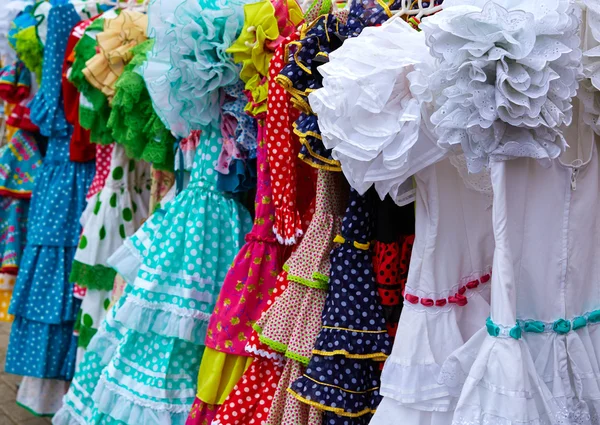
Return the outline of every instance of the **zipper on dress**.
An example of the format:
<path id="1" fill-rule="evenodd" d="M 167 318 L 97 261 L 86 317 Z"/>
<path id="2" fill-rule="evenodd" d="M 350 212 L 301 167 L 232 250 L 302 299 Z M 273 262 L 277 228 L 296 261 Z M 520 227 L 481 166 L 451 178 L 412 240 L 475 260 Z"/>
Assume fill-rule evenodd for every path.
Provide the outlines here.
<path id="1" fill-rule="evenodd" d="M 579 169 L 578 167 L 574 167 L 571 172 L 571 189 L 574 191 L 576 191 L 577 183 L 577 178 L 579 173 Z"/>

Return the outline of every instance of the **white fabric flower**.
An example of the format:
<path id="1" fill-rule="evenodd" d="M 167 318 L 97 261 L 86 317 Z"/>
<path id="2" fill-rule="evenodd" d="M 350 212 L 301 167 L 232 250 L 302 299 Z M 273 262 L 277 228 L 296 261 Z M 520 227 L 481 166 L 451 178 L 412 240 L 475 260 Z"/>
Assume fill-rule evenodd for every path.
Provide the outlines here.
<path id="1" fill-rule="evenodd" d="M 413 157 L 421 152 L 424 145 L 416 143 L 424 136 L 422 129 L 429 121 L 428 115 L 423 116 L 427 103 L 432 99 L 427 76 L 432 73 L 433 60 L 426 47 L 423 34 L 416 31 L 400 19 L 390 21 L 379 27 L 366 27 L 358 37 L 347 39 L 341 47 L 330 54 L 329 62 L 317 68 L 323 77 L 323 87 L 309 95 L 310 105 L 319 117 L 319 123 L 324 145 L 331 150 L 333 158 L 341 162 L 343 172 L 353 188 L 362 194 L 373 184 L 382 198 L 389 193 L 399 202 L 406 187 L 402 185 L 412 175 Z M 432 142 L 427 145 L 434 150 L 438 159 L 444 153 Z"/>
<path id="2" fill-rule="evenodd" d="M 435 95 L 435 110 L 431 117 L 443 148 L 460 146 L 465 154 L 471 172 L 478 172 L 485 167 L 491 157 L 527 156 L 537 158 L 556 158 L 567 145 L 557 128 L 572 121 L 571 100 L 577 90 L 581 56 L 577 34 L 579 18 L 567 0 L 549 0 L 530 2 L 511 0 L 449 0 L 443 11 L 425 20 L 421 26 L 431 53 L 439 62 L 431 78 L 431 88 Z"/>

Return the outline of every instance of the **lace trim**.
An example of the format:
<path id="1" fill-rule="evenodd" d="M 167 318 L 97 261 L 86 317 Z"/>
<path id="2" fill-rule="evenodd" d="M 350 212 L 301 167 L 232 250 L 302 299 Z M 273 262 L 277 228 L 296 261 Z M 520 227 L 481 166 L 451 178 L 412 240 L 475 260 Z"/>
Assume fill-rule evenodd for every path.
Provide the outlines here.
<path id="1" fill-rule="evenodd" d="M 183 307 L 178 307 L 174 305 L 159 302 L 155 303 L 144 300 L 132 294 L 128 294 L 126 301 L 150 310 L 173 313 L 181 317 L 188 317 L 205 321 L 209 320 L 211 315 L 197 310 Z"/>
<path id="2" fill-rule="evenodd" d="M 257 346 L 248 344 L 245 348 L 245 351 L 258 357 L 274 360 L 280 363 L 284 361 L 284 356 L 277 352 L 269 351 L 257 348 Z"/>
<path id="3" fill-rule="evenodd" d="M 113 289 L 116 272 L 115 270 L 109 267 L 99 264 L 93 266 L 74 260 L 72 266 L 71 273 L 69 277 L 70 282 L 79 284 L 81 286 L 89 289 L 109 291 Z"/>
<path id="4" fill-rule="evenodd" d="M 287 280 L 293 282 L 301 284 L 305 286 L 310 287 L 316 289 L 327 290 L 329 286 L 328 284 L 329 278 L 322 274 L 315 271 L 312 276 L 314 280 L 310 280 L 296 275 L 287 274 Z M 283 270 L 289 273 L 290 266 L 284 263 Z"/>
<path id="5" fill-rule="evenodd" d="M 105 376 L 100 377 L 100 383 L 106 387 L 111 392 L 133 404 L 142 407 L 151 409 L 157 411 L 161 411 L 173 413 L 187 413 L 191 409 L 191 405 L 185 405 L 177 406 L 172 404 L 155 402 L 148 400 L 142 400 L 134 396 L 129 392 L 115 384 L 109 382 Z M 95 400 L 96 397 L 92 396 Z"/>
<path id="6" fill-rule="evenodd" d="M 313 350 L 313 354 L 324 356 L 342 355 L 347 358 L 354 359 L 371 359 L 375 361 L 385 361 L 389 356 L 383 353 L 358 354 L 353 354 L 345 350 L 324 351 L 318 350 Z"/>

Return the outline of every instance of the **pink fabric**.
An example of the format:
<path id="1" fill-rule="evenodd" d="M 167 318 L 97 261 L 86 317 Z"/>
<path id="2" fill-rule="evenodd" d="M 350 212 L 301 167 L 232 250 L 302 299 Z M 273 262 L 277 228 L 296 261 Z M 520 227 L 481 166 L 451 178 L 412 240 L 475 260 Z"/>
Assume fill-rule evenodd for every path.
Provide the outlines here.
<path id="1" fill-rule="evenodd" d="M 247 355 L 245 347 L 252 331 L 251 325 L 256 322 L 267 305 L 270 292 L 275 288 L 281 267 L 280 260 L 280 247 L 277 243 L 273 233 L 273 220 L 274 212 L 269 171 L 269 165 L 266 160 L 266 149 L 263 143 L 259 143 L 257 151 L 258 179 L 255 203 L 256 210 L 254 225 L 251 231 L 246 237 L 246 243 L 236 257 L 227 275 L 209 323 L 205 346 L 222 352 L 240 355 Z"/>
<path id="2" fill-rule="evenodd" d="M 185 425 L 207 425 L 212 423 L 216 413 L 219 406 L 211 405 L 207 404 L 196 398 L 186 421 Z"/>
<path id="3" fill-rule="evenodd" d="M 112 154 L 114 144 L 106 145 L 97 144 L 96 147 L 96 171 L 92 183 L 89 188 L 86 198 L 89 199 L 101 191 L 104 186 L 110 170 L 110 165 Z"/>

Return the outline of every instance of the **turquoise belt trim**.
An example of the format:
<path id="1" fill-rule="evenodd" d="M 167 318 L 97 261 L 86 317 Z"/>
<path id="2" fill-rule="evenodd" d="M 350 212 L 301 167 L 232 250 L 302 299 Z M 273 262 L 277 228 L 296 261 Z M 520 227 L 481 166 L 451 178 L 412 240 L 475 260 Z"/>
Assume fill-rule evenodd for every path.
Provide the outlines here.
<path id="1" fill-rule="evenodd" d="M 576 317 L 571 320 L 563 319 L 559 319 L 551 323 L 546 323 L 541 321 L 527 320 L 518 320 L 514 327 L 508 327 L 495 324 L 489 317 L 486 321 L 486 328 L 489 335 L 493 337 L 510 337 L 517 340 L 521 338 L 523 332 L 530 333 L 536 333 L 553 332 L 560 335 L 564 335 L 592 324 L 600 323 L 600 310 L 596 310 Z"/>

